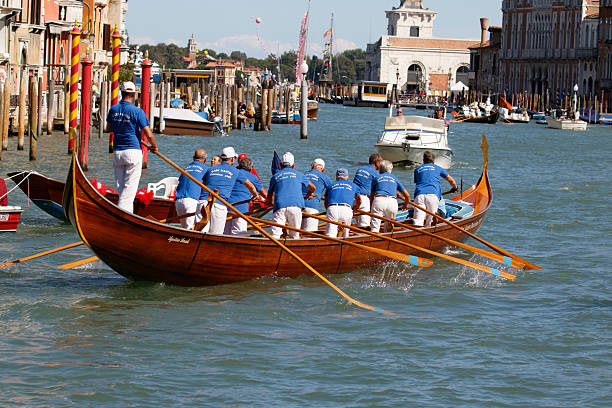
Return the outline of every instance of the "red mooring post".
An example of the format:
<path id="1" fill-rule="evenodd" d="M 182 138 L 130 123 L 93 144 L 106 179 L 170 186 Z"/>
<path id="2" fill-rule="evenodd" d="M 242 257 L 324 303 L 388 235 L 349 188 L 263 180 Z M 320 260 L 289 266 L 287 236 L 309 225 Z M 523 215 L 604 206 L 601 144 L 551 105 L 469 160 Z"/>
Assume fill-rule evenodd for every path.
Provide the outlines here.
<path id="1" fill-rule="evenodd" d="M 121 37 L 116 24 L 114 30 L 111 36 L 112 38 L 112 55 L 111 78 L 111 107 L 119 103 L 119 76 L 120 54 L 120 41 Z M 113 153 L 113 133 L 111 132 L 109 136 L 109 153 Z"/>
<path id="2" fill-rule="evenodd" d="M 81 32 L 78 28 L 75 20 L 75 25 L 71 33 L 71 44 L 72 48 L 71 53 L 71 65 L 70 88 L 70 127 L 68 145 L 68 153 L 72 153 L 74 148 L 74 138 L 76 135 L 77 122 L 78 92 L 79 66 L 79 57 L 80 55 L 79 48 Z"/>
<path id="3" fill-rule="evenodd" d="M 148 52 L 145 52 L 145 59 L 141 62 L 142 73 L 141 82 L 140 105 L 148 119 L 151 106 L 150 108 L 150 94 L 151 72 L 152 63 L 148 58 Z M 143 161 L 142 168 L 148 168 L 147 153 L 147 149 L 144 145 L 142 148 L 143 152 Z M 144 131 L 141 137 L 146 143 L 150 143 L 145 138 Z M 153 128 L 152 123 L 149 127 Z"/>
<path id="4" fill-rule="evenodd" d="M 82 69 L 81 104 L 80 127 L 80 133 L 78 150 L 80 162 L 84 170 L 88 170 L 88 149 L 90 133 L 91 100 L 92 65 L 94 61 L 87 56 L 81 61 Z"/>

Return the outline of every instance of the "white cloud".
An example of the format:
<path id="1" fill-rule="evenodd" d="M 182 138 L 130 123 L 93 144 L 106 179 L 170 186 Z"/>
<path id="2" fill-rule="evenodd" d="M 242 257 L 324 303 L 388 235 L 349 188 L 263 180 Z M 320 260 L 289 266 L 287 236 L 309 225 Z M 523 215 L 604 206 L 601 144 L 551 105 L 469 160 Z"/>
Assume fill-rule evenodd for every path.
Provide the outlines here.
<path id="1" fill-rule="evenodd" d="M 263 39 L 258 39 L 257 35 L 251 34 L 241 34 L 233 36 L 223 37 L 216 40 L 203 43 L 203 47 L 215 50 L 217 52 L 222 52 L 229 53 L 236 50 L 246 52 L 247 55 L 261 58 L 266 56 L 271 53 L 273 54 L 282 53 L 289 50 L 294 50 L 295 46 L 293 44 Z"/>
<path id="2" fill-rule="evenodd" d="M 141 45 L 144 44 L 156 44 L 157 42 L 150 37 L 145 36 L 145 37 L 130 38 L 130 42 L 133 43 Z"/>
<path id="3" fill-rule="evenodd" d="M 180 40 L 173 38 L 169 38 L 164 41 L 164 43 L 169 44 L 174 44 L 181 47 L 184 47 L 186 43 L 184 40 Z"/>

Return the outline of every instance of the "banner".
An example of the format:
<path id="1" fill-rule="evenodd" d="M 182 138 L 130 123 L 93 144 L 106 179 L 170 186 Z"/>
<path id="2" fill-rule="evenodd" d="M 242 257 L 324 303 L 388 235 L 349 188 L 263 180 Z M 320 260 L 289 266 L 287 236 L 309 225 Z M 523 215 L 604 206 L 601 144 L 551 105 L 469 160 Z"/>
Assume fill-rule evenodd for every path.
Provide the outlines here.
<path id="1" fill-rule="evenodd" d="M 308 11 L 304 16 L 302 22 L 300 30 L 298 51 L 297 55 L 296 66 L 296 83 L 301 84 L 303 78 L 303 74 L 301 72 L 301 65 L 304 60 L 305 47 L 306 43 L 307 32 L 308 20 Z"/>

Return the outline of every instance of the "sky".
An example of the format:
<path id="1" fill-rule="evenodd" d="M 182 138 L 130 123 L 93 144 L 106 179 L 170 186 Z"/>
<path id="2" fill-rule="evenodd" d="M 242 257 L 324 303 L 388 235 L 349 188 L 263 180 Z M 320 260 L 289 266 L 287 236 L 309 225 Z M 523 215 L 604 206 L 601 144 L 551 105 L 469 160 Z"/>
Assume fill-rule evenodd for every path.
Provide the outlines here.
<path id="1" fill-rule="evenodd" d="M 217 0 L 134 0 L 128 3 L 127 28 L 131 43 L 143 44 L 170 43 L 185 46 L 189 37 L 194 34 L 200 49 L 208 48 L 227 53 L 237 50 L 246 52 L 248 56 L 262 58 L 269 54 L 296 49 L 301 20 L 308 7 L 308 0 L 259 0 L 255 1 L 239 0 L 228 1 Z M 323 35 L 330 27 L 331 14 L 334 13 L 334 52 L 340 52 L 349 49 L 360 48 L 365 49 L 367 43 L 377 41 L 386 31 L 387 23 L 385 11 L 400 5 L 400 0 L 311 0 L 308 46 L 307 53 L 320 55 L 324 46 Z M 439 38 L 480 39 L 479 17 L 488 17 L 491 25 L 501 25 L 501 0 L 423 0 L 424 6 L 438 13 L 434 26 L 434 36 Z M 256 23 L 257 18 L 261 19 L 261 24 Z"/>

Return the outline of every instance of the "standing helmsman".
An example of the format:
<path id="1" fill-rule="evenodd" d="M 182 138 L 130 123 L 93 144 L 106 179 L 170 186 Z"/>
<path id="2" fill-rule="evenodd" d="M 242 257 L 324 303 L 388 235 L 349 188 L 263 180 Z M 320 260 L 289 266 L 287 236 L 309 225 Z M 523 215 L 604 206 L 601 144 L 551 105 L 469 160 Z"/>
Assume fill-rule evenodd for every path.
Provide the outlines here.
<path id="1" fill-rule="evenodd" d="M 249 210 L 249 204 L 251 196 L 251 192 L 241 183 L 235 183 L 229 201 L 234 205 L 237 210 L 243 213 L 247 213 Z M 253 163 L 251 159 L 246 157 L 239 158 L 239 164 L 237 168 L 240 172 L 244 174 L 249 181 L 253 184 L 263 199 L 267 198 L 267 193 L 261 182 L 256 175 L 252 172 L 253 168 Z M 231 224 L 226 225 L 225 234 L 238 235 L 246 234 L 247 232 L 248 224 L 246 220 L 239 217 L 237 217 L 232 220 Z"/>
<path id="2" fill-rule="evenodd" d="M 353 217 L 353 205 L 358 209 L 360 199 L 359 188 L 356 184 L 348 180 L 348 170 L 344 168 L 339 168 L 336 172 L 336 180 L 327 190 L 325 198 L 325 202 L 327 209 L 327 217 L 329 220 L 350 225 Z M 332 237 L 337 237 L 338 231 L 338 226 L 328 222 L 326 231 L 326 235 Z M 349 231 L 346 227 L 344 230 L 344 237 L 349 237 Z"/>
<path id="3" fill-rule="evenodd" d="M 393 169 L 393 164 L 387 160 L 383 160 L 380 164 L 380 174 L 373 183 L 372 188 L 372 194 L 374 194 L 374 199 L 372 205 L 372 214 L 394 220 L 398 210 L 398 204 L 396 198 L 398 197 L 404 200 L 406 207 L 410 199 L 409 193 L 397 178 L 391 173 Z M 380 218 L 372 218 L 371 227 L 371 232 L 379 232 L 381 223 Z M 386 223 L 385 229 L 391 226 Z"/>
<path id="4" fill-rule="evenodd" d="M 367 212 L 370 212 L 370 205 L 371 203 L 370 196 L 372 188 L 372 183 L 379 175 L 379 168 L 382 157 L 378 154 L 374 153 L 369 158 L 369 164 L 358 169 L 354 177 L 353 181 L 360 189 L 360 205 L 359 210 Z M 361 214 L 357 220 L 357 226 L 360 228 L 370 228 L 370 216 Z"/>
<path id="5" fill-rule="evenodd" d="M 266 204 L 273 204 L 273 222 L 295 228 L 300 228 L 302 221 L 302 210 L 304 207 L 304 199 L 311 199 L 315 190 L 314 184 L 306 179 L 302 173 L 298 172 L 294 169 L 294 157 L 292 153 L 286 152 L 281 159 L 281 168 L 271 177 Z M 282 234 L 282 227 L 271 226 L 271 235 L 278 240 Z M 288 236 L 293 239 L 299 239 L 299 232 L 289 230 Z M 308 190 L 306 197 L 303 196 L 302 190 L 305 186 Z"/>
<path id="6" fill-rule="evenodd" d="M 315 186 L 315 196 L 311 199 L 304 201 L 305 205 L 304 212 L 311 214 L 318 214 L 321 197 L 323 197 L 325 192 L 331 184 L 330 178 L 324 173 L 325 169 L 325 164 L 324 160 L 320 158 L 316 158 L 312 163 L 311 170 L 305 173 L 303 176 Z M 316 218 L 308 217 L 302 218 L 302 229 L 308 231 L 318 231 L 318 221 Z M 303 195 L 306 196 L 309 191 L 307 187 L 303 187 Z"/>
<path id="7" fill-rule="evenodd" d="M 226 201 L 230 201 L 230 196 L 234 187 L 235 183 L 241 183 L 250 191 L 253 198 L 257 197 L 258 193 L 252 182 L 247 178 L 245 174 L 234 167 L 237 156 L 233 147 L 227 147 L 222 150 L 221 158 L 222 163 L 208 169 L 205 178 L 205 184 L 212 190 L 218 189 L 218 195 Z M 228 210 L 226 205 L 217 200 L 213 205 L 211 210 L 209 232 L 213 234 L 223 234 L 224 232 Z M 199 200 L 204 200 L 208 199 L 208 194 L 205 190 Z"/>
<path id="8" fill-rule="evenodd" d="M 202 217 L 200 212 L 197 212 L 198 206 L 198 202 L 202 188 L 188 177 L 181 173 L 176 190 L 176 200 L 175 204 L 176 210 L 178 216 L 193 213 L 194 215 L 187 217 L 181 218 L 181 227 L 188 229 L 193 229 L 195 225 Z M 206 165 L 207 155 L 205 149 L 197 149 L 194 154 L 193 159 L 194 161 L 185 167 L 184 171 L 199 181 L 204 183 L 204 177 L 209 167 Z"/>
<path id="9" fill-rule="evenodd" d="M 152 152 L 157 152 L 157 144 L 149 125 L 149 121 L 144 111 L 133 104 L 136 90 L 135 83 L 128 81 L 122 84 L 122 98 L 121 102 L 111 107 L 107 119 L 107 130 L 113 131 L 114 137 L 113 141 L 114 159 L 113 163 L 115 178 L 119 195 L 118 206 L 126 211 L 133 212 L 133 203 L 137 192 L 141 174 L 143 156 L 141 146 L 141 137 L 142 131 L 150 143 Z"/>
<path id="10" fill-rule="evenodd" d="M 451 192 L 456 192 L 458 189 L 456 182 L 444 169 L 439 166 L 434 164 L 435 157 L 433 153 L 426 151 L 423 155 L 423 164 L 418 167 L 414 170 L 414 181 L 416 185 L 415 192 L 415 203 L 420 206 L 425 208 L 433 213 L 437 213 L 440 200 L 442 197 L 440 178 L 444 178 L 448 181 L 452 188 Z M 433 217 L 425 212 L 415 207 L 414 212 L 414 225 L 419 226 L 431 226 L 433 221 Z"/>

